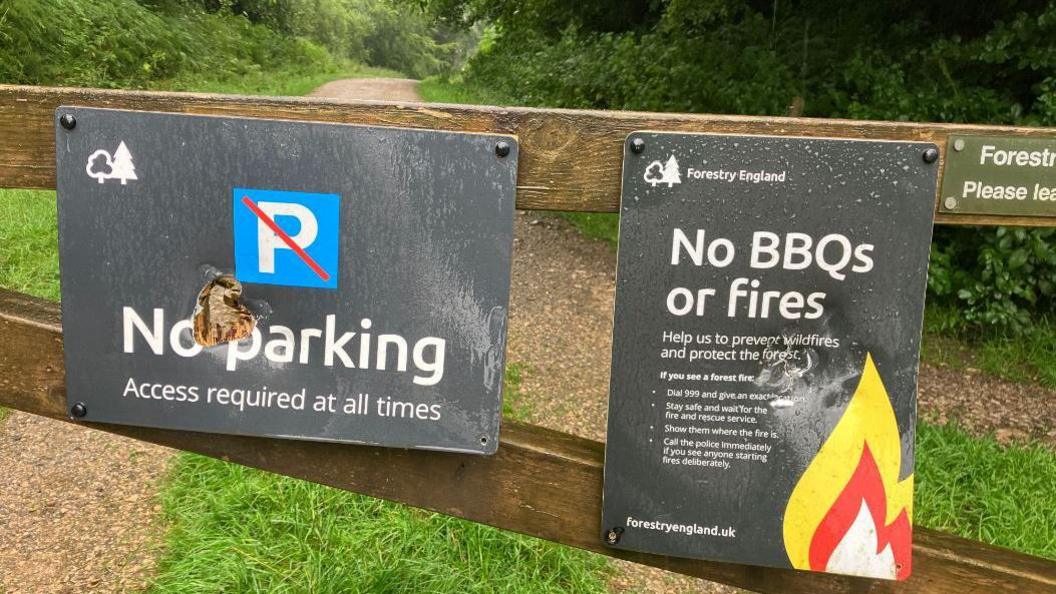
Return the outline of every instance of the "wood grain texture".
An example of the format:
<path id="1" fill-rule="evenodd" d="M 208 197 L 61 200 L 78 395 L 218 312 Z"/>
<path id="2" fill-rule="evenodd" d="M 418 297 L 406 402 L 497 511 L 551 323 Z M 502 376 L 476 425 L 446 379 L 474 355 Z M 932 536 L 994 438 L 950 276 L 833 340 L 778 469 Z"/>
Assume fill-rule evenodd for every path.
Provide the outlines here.
<path id="1" fill-rule="evenodd" d="M 0 85 L 0 187 L 49 189 L 55 186 L 54 122 L 56 108 L 63 105 L 390 126 L 474 132 L 508 133 L 518 136 L 520 147 L 517 206 L 522 209 L 616 212 L 619 205 L 622 159 L 626 136 L 633 131 L 648 130 L 923 141 L 934 142 L 943 154 L 949 133 L 1028 136 L 1056 136 L 1056 129 L 1042 128 L 775 117 L 704 115 L 491 107 L 310 98 L 275 98 L 223 95 L 32 87 Z M 1056 226 L 1056 217 L 1028 217 L 937 213 L 937 224 Z M 943 167 L 944 155 L 937 166 Z"/>
<path id="2" fill-rule="evenodd" d="M 915 529 L 914 575 L 905 583 L 873 581 L 815 573 L 701 561 L 614 550 L 602 545 L 600 523 L 604 444 L 506 420 L 501 432 L 501 444 L 495 456 L 482 456 L 219 435 L 86 423 L 82 424 L 99 429 L 443 513 L 604 554 L 765 593 L 800 594 L 925 592 L 947 594 L 1022 592 L 1056 592 L 1056 563 L 921 528 Z M 58 305 L 0 289 L 0 405 L 57 419 L 70 420 L 66 415 L 62 342 Z"/>

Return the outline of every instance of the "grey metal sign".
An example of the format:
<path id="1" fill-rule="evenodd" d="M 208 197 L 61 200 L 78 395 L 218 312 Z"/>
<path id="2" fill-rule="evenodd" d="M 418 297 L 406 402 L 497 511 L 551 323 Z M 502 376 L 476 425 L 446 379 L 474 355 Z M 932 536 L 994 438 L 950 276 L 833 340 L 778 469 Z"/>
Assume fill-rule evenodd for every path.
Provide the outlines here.
<path id="1" fill-rule="evenodd" d="M 497 135 L 63 107 L 56 112 L 57 179 L 62 302 L 68 398 L 72 414 L 84 420 L 199 431 L 483 453 L 496 451 L 500 420 L 518 148 L 514 138 Z"/>
<path id="2" fill-rule="evenodd" d="M 948 139 L 939 210 L 950 213 L 1038 216 L 1056 216 L 1056 138 L 1032 137 L 951 135 Z"/>
<path id="3" fill-rule="evenodd" d="M 923 143 L 639 132 L 629 136 L 624 167 L 601 538 L 613 547 L 695 558 L 898 579 L 909 576 L 916 377 L 936 179 L 935 146 Z"/>

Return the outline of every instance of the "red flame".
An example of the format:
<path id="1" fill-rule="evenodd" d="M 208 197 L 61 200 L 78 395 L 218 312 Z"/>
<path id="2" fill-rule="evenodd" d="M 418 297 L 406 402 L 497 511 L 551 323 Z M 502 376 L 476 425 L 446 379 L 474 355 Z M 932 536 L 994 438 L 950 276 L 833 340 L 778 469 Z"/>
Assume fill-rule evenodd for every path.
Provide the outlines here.
<path id="1" fill-rule="evenodd" d="M 876 462 L 867 444 L 865 444 L 857 467 L 848 483 L 825 515 L 812 537 L 809 550 L 810 569 L 825 571 L 835 550 L 848 535 L 859 513 L 864 501 L 876 529 L 876 555 L 880 555 L 886 546 L 890 546 L 895 563 L 897 579 L 902 580 L 909 576 L 911 568 L 911 552 L 912 526 L 904 508 L 891 524 L 886 524 L 887 498 L 883 481 Z"/>

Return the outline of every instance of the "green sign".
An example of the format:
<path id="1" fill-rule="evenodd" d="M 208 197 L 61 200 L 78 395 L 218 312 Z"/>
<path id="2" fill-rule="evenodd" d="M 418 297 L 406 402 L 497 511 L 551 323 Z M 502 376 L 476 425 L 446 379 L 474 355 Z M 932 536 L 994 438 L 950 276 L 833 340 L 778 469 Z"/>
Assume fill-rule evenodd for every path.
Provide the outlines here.
<path id="1" fill-rule="evenodd" d="M 1039 138 L 996 136 L 969 136 L 951 135 L 948 141 L 939 212 L 1020 216 L 1056 216 L 1056 138 Z"/>

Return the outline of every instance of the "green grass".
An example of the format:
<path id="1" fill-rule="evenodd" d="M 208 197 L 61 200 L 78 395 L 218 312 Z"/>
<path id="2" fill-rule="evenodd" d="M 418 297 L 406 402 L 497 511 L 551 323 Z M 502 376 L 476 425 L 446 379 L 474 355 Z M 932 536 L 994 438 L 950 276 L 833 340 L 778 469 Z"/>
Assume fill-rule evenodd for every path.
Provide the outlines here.
<path id="1" fill-rule="evenodd" d="M 1001 446 L 992 439 L 973 437 L 953 426 L 940 427 L 921 422 L 918 426 L 916 464 L 915 523 L 1034 555 L 1056 559 L 1056 454 L 1040 446 Z"/>
<path id="2" fill-rule="evenodd" d="M 162 497 L 163 510 L 171 525 L 157 579 L 150 592 L 157 594 L 195 592 L 252 592 L 320 594 L 344 592 L 527 593 L 558 592 L 603 592 L 607 565 L 603 557 L 453 518 L 186 453 L 177 458 Z"/>
<path id="3" fill-rule="evenodd" d="M 434 76 L 422 80 L 418 86 L 418 92 L 426 102 L 480 105 L 510 105 L 510 100 L 486 89 L 471 88 L 452 80 Z"/>
<path id="4" fill-rule="evenodd" d="M 508 362 L 505 372 L 505 387 L 503 395 L 503 417 L 519 421 L 525 421 L 531 412 L 531 405 L 522 388 L 523 380 L 528 368 L 523 364 L 515 362 Z"/>
<path id="5" fill-rule="evenodd" d="M 55 301 L 59 301 L 59 286 L 55 195 L 53 191 L 0 190 L 0 286 Z"/>
<path id="6" fill-rule="evenodd" d="M 152 593 L 217 592 L 331 593 L 352 591 L 464 593 L 485 592 L 604 592 L 610 566 L 604 557 L 473 523 L 192 454 L 178 455 L 160 500 L 170 526 Z M 512 363 L 506 372 L 506 416 L 519 417 L 529 412 L 520 388 L 524 367 Z"/>
<path id="7" fill-rule="evenodd" d="M 1039 320 L 1022 336 L 1012 336 L 996 333 L 987 336 L 967 335 L 956 329 L 962 326 L 957 319 L 958 313 L 956 309 L 929 305 L 925 313 L 924 338 L 921 355 L 923 362 L 951 367 L 955 369 L 974 368 L 1012 382 L 1023 383 L 1036 383 L 1056 390 L 1056 321 L 1044 318 Z"/>

